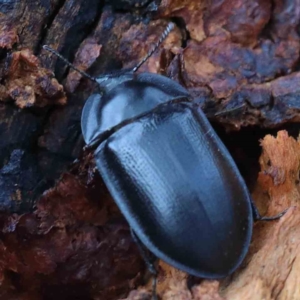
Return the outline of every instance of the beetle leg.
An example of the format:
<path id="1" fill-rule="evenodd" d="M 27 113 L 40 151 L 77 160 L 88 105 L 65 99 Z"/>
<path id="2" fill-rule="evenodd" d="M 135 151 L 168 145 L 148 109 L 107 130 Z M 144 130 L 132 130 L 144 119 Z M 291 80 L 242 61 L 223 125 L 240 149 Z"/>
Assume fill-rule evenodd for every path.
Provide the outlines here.
<path id="1" fill-rule="evenodd" d="M 233 112 L 241 110 L 246 107 L 246 105 L 245 103 L 232 108 L 222 109 L 221 111 L 217 112 L 209 112 L 207 108 L 205 108 L 205 100 L 203 104 L 201 104 L 201 109 L 205 111 L 205 114 L 209 119 L 221 116 L 222 118 L 222 116 L 226 117 L 226 115 L 231 114 Z"/>
<path id="2" fill-rule="evenodd" d="M 148 271 L 152 274 L 153 278 L 152 283 L 152 299 L 154 300 L 158 300 L 156 291 L 157 283 L 157 277 L 158 273 L 152 261 L 150 260 L 152 260 L 146 252 L 141 242 L 132 228 L 130 228 L 132 237 L 138 248 L 143 259 L 146 264 Z"/>
<path id="3" fill-rule="evenodd" d="M 223 110 L 214 114 L 214 116 L 216 116 L 225 115 L 229 113 L 234 112 L 243 108 L 246 107 L 246 104 L 244 103 L 240 105 L 232 108 Z"/>
<path id="4" fill-rule="evenodd" d="M 280 219 L 291 207 L 290 207 L 286 209 L 280 213 L 274 216 L 266 217 L 268 216 L 261 216 L 261 215 L 258 210 L 252 199 L 251 200 L 251 204 L 253 212 L 253 217 L 254 221 L 272 221 Z"/>

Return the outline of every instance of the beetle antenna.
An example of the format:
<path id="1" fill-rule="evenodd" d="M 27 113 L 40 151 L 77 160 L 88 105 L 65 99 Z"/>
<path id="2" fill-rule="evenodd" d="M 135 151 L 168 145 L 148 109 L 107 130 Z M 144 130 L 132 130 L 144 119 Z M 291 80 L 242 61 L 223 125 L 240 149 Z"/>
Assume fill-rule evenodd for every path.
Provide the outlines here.
<path id="1" fill-rule="evenodd" d="M 244 103 L 240 105 L 239 106 L 228 109 L 226 109 L 222 111 L 215 113 L 214 116 L 216 116 L 225 115 L 229 113 L 240 109 L 245 107 L 247 105 Z"/>
<path id="2" fill-rule="evenodd" d="M 166 38 L 173 29 L 174 28 L 174 24 L 170 22 L 166 27 L 164 31 L 160 37 L 159 39 L 154 46 L 148 53 L 132 70 L 134 72 L 136 72 L 148 59 L 157 49 Z"/>
<path id="3" fill-rule="evenodd" d="M 48 51 L 55 55 L 56 56 L 60 59 L 67 65 L 74 70 L 81 74 L 82 76 L 87 78 L 93 81 L 97 82 L 95 77 L 93 77 L 87 73 L 81 70 L 76 67 L 60 54 L 56 51 L 47 45 L 43 45 L 43 49 Z"/>

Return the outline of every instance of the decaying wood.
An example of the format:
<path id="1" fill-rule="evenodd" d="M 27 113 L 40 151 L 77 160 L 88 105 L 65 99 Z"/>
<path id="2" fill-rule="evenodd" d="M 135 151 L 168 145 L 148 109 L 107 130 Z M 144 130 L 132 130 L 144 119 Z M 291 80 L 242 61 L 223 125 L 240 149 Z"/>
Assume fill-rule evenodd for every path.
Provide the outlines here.
<path id="1" fill-rule="evenodd" d="M 63 86 L 59 84 L 55 78 L 50 78 L 54 76 L 48 70 L 40 67 L 39 60 L 28 50 L 13 52 L 5 86 L 7 95 L 3 95 L 2 102 L 9 98 L 15 101 L 16 105 L 21 108 L 34 106 L 41 107 L 51 104 L 57 104 L 61 105 L 66 104 L 66 97 L 63 90 Z"/>
<path id="2" fill-rule="evenodd" d="M 265 206 L 267 215 L 272 215 L 277 213 L 288 207 L 292 208 L 278 221 L 270 223 L 257 223 L 255 226 L 253 242 L 250 253 L 247 260 L 247 266 L 239 272 L 230 285 L 226 287 L 224 293 L 228 299 L 250 299 L 251 295 L 256 295 L 257 299 L 298 299 L 300 291 L 298 283 L 299 277 L 299 229 L 299 208 L 300 192 L 299 188 L 300 150 L 300 139 L 296 140 L 288 136 L 287 132 L 281 130 L 276 137 L 268 135 L 262 141 L 263 152 L 260 158 L 261 169 L 253 196 L 260 206 Z"/>
<path id="3" fill-rule="evenodd" d="M 211 1 L 183 0 L 116 0 L 108 2 L 96 0 L 19 0 L 0 3 L 0 259 L 0 300 L 83 299 L 151 299 L 151 285 L 143 262 L 130 236 L 128 226 L 110 196 L 96 170 L 91 153 L 81 153 L 83 143 L 80 131 L 80 113 L 86 99 L 96 86 L 71 70 L 55 57 L 41 48 L 44 43 L 51 46 L 81 69 L 94 75 L 134 66 L 147 52 L 171 18 L 177 25 L 162 45 L 138 72 L 149 71 L 164 74 L 184 85 L 217 127 L 241 169 L 252 191 L 256 203 L 263 214 L 273 215 L 289 207 L 293 207 L 279 221 L 255 224 L 252 244 L 248 256 L 237 272 L 222 281 L 198 280 L 159 261 L 158 294 L 164 299 L 200 300 L 263 299 L 299 299 L 299 254 L 298 221 L 300 142 L 284 131 L 279 131 L 276 137 L 266 134 L 267 130 L 294 123 L 293 132 L 299 133 L 300 105 L 299 40 L 300 2 L 284 0 L 215 0 Z M 252 162 L 259 162 L 260 170 L 258 174 Z M 259 159 L 259 136 L 262 152 Z M 70 165 L 76 157 L 78 163 Z"/>

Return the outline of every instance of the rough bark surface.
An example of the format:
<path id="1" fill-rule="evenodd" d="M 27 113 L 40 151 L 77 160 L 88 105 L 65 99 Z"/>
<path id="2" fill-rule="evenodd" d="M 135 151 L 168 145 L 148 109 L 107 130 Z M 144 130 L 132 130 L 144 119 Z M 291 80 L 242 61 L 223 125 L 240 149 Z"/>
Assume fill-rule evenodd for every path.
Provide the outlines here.
<path id="1" fill-rule="evenodd" d="M 83 144 L 80 129 L 80 114 L 86 99 L 96 86 L 41 48 L 45 43 L 55 49 L 79 68 L 94 75 L 132 67 L 144 57 L 152 43 L 156 42 L 168 22 L 172 20 L 176 25 L 164 43 L 141 68 L 139 72 L 149 71 L 166 75 L 185 86 L 213 123 L 238 164 L 261 212 L 271 216 L 292 205 L 292 208 L 277 222 L 255 224 L 253 241 L 247 257 L 240 269 L 231 276 L 221 281 L 199 280 L 159 262 L 158 293 L 162 299 L 299 299 L 299 211 L 298 207 L 299 193 L 300 142 L 281 129 L 286 128 L 295 137 L 299 135 L 300 107 L 299 37 L 300 2 L 284 0 L 202 0 L 113 0 L 9 0 L 0 4 L 0 299 L 36 300 L 47 299 L 150 299 L 151 285 L 142 259 L 131 238 L 129 228 L 105 187 L 94 165 L 92 154 L 81 151 Z"/>

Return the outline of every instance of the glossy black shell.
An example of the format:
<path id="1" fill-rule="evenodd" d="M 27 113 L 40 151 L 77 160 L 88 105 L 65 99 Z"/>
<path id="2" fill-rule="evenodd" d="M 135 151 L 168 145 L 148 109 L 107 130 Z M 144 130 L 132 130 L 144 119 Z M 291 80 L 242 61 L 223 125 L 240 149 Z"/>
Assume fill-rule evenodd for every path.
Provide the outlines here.
<path id="1" fill-rule="evenodd" d="M 103 97 L 94 95 L 87 103 L 83 112 L 82 123 L 83 136 L 88 144 L 99 137 L 101 141 L 95 152 L 95 158 L 98 169 L 111 194 L 127 220 L 145 246 L 157 256 L 172 265 L 198 277 L 217 278 L 227 276 L 237 268 L 247 253 L 252 233 L 253 220 L 250 196 L 246 186 L 232 158 L 198 106 L 188 101 L 188 92 L 169 78 L 153 74 L 148 74 L 148 83 L 142 82 L 137 76 L 107 90 Z M 112 115 L 116 114 L 117 118 L 105 118 L 102 110 L 105 105 L 107 113 L 109 105 Z M 164 90 L 155 82 L 149 95 L 150 82 L 160 81 L 164 77 Z M 145 100 L 146 105 L 139 104 L 135 112 L 135 102 Z M 118 105 L 118 98 L 126 101 L 126 105 Z M 159 90 L 160 100 L 157 101 L 155 89 Z M 107 129 L 109 134 L 101 139 Z M 97 98 L 96 105 L 90 101 Z"/>

